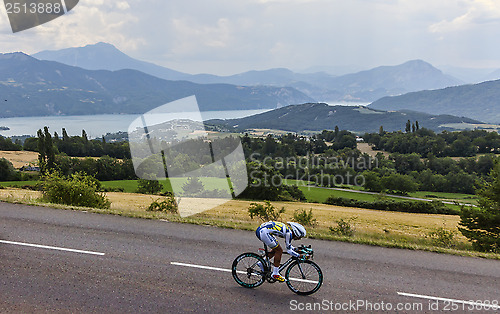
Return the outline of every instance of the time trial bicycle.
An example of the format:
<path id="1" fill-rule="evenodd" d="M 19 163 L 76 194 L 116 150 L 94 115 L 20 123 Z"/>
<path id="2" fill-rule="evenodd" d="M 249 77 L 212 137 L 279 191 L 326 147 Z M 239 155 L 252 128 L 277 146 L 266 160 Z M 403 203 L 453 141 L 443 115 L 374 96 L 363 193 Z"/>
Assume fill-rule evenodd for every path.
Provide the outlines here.
<path id="1" fill-rule="evenodd" d="M 301 245 L 296 251 L 304 257 L 291 257 L 279 267 L 280 274 L 286 268 L 284 275 L 285 281 L 289 289 L 295 293 L 301 295 L 309 295 L 318 291 L 323 283 L 323 274 L 321 268 L 312 260 L 314 256 L 314 252 L 310 245 L 306 246 Z M 240 285 L 247 288 L 255 288 L 261 285 L 266 281 L 270 283 L 277 282 L 272 277 L 272 265 L 268 256 L 269 252 L 266 244 L 260 255 L 252 252 L 244 253 L 236 257 L 232 265 L 232 275 L 236 282 Z"/>

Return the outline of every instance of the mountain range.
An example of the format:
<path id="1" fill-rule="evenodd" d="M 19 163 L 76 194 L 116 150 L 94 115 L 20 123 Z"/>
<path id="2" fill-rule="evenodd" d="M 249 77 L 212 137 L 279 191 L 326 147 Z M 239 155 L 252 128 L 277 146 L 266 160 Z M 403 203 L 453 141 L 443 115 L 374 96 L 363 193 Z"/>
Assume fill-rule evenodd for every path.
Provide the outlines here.
<path id="1" fill-rule="evenodd" d="M 399 110 L 408 109 L 435 114 L 450 114 L 464 116 L 487 122 L 496 123 L 500 123 L 500 80 L 490 81 L 477 84 L 465 85 L 436 90 L 415 92 L 393 97 L 385 97 L 378 100 L 369 105 L 370 108 L 384 110 Z"/>
<path id="2" fill-rule="evenodd" d="M 441 114 L 463 116 L 494 123 L 500 123 L 500 81 L 490 81 L 473 85 L 461 85 L 461 81 L 446 74 L 422 60 L 412 60 L 396 66 L 383 66 L 355 73 L 336 76 L 325 72 L 297 73 L 287 69 L 271 69 L 263 71 L 251 71 L 229 76 L 219 76 L 207 74 L 191 75 L 131 58 L 110 44 L 100 43 L 78 48 L 71 48 L 55 51 L 45 51 L 35 54 L 36 59 L 21 53 L 0 55 L 0 102 L 3 109 L 0 116 L 77 115 L 112 113 L 142 113 L 173 100 L 196 94 L 201 110 L 258 109 L 273 109 L 293 104 L 327 102 L 334 103 L 348 101 L 371 104 L 369 108 L 385 110 L 412 110 L 435 115 Z"/>
<path id="3" fill-rule="evenodd" d="M 325 72 L 307 73 L 297 73 L 290 70 L 281 68 L 262 71 L 251 71 L 229 76 L 220 76 L 208 74 L 191 75 L 131 58 L 109 43 L 98 43 L 77 48 L 71 48 L 55 51 L 43 51 L 33 55 L 37 59 L 54 61 L 91 70 L 109 70 L 134 69 L 161 78 L 169 80 L 186 80 L 201 84 L 222 83 L 247 86 L 258 86 L 263 85 L 281 87 L 292 87 L 302 92 L 317 101 L 328 102 L 341 102 L 345 101 L 364 102 L 371 102 L 385 96 L 400 94 L 427 89 L 437 89 L 461 84 L 461 81 L 443 73 L 428 63 L 421 60 L 413 60 L 397 66 L 383 66 L 360 72 L 338 76 L 332 75 Z"/>
<path id="4" fill-rule="evenodd" d="M 249 129 L 272 129 L 293 132 L 332 130 L 337 126 L 341 129 L 360 133 L 367 132 L 378 132 L 381 125 L 387 131 L 393 131 L 404 130 L 408 119 L 413 122 L 418 121 L 420 126 L 437 131 L 454 130 L 453 126 L 460 128 L 481 126 L 481 122 L 467 118 L 445 115 L 432 115 L 413 111 L 391 112 L 373 109 L 363 106 L 332 106 L 322 103 L 309 103 L 300 105 L 293 105 L 251 116 L 238 119 L 220 120 L 209 120 L 206 124 L 222 126 L 226 128 L 242 131 Z"/>
<path id="5" fill-rule="evenodd" d="M 247 87 L 224 84 L 198 84 L 186 81 L 171 81 L 158 78 L 139 71 L 130 69 L 114 71 L 104 70 L 87 70 L 51 61 L 41 61 L 22 53 L 0 54 L 0 93 L 1 117 L 57 115 L 81 115 L 98 114 L 143 113 L 171 101 L 192 95 L 196 95 L 201 110 L 269 109 L 294 104 L 309 102 L 311 98 L 292 88 L 286 87 L 253 86 Z"/>

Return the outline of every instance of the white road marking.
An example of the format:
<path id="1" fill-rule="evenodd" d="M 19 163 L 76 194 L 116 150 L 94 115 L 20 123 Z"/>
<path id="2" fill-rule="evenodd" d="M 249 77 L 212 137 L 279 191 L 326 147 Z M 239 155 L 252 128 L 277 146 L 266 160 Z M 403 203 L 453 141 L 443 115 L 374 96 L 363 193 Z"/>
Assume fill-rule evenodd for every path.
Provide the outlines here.
<path id="1" fill-rule="evenodd" d="M 226 269 L 208 266 L 199 265 L 183 263 L 175 262 L 171 262 L 172 266 L 173 265 L 188 267 L 194 268 L 211 270 L 225 272 L 232 272 L 232 270 L 230 269 Z M 295 281 L 310 283 L 314 283 L 315 284 L 319 282 L 315 281 L 314 281 L 296 278 L 289 278 L 290 280 Z M 240 271 L 237 273 L 246 274 L 246 272 Z"/>
<path id="2" fill-rule="evenodd" d="M 397 291 L 398 295 L 409 297 L 424 299 L 440 301 L 448 302 L 453 303 L 457 303 L 466 305 L 479 306 L 484 306 L 485 304 L 472 301 L 468 301 L 452 299 L 446 298 L 429 296 L 423 295 L 406 293 L 402 292 L 398 292 Z"/>
<path id="3" fill-rule="evenodd" d="M 81 250 L 65 248 L 41 245 L 28 243 L 15 242 L 11 241 L 0 240 L 0 243 L 14 245 L 39 248 L 54 250 L 64 251 L 76 253 L 87 254 L 94 255 L 103 256 L 106 254 L 104 253 Z"/>
<path id="4" fill-rule="evenodd" d="M 172 265 L 182 266 L 195 268 L 211 270 L 226 272 L 232 272 L 232 270 L 228 269 L 217 268 L 215 267 L 206 266 L 190 264 L 174 262 L 171 262 Z"/>

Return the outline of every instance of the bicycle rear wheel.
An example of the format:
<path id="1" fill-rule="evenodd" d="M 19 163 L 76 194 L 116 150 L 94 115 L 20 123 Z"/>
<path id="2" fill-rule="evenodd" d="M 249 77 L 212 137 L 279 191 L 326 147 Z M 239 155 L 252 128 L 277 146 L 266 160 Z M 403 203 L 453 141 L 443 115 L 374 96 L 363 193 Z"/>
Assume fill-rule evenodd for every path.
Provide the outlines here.
<path id="1" fill-rule="evenodd" d="M 236 282 L 240 285 L 247 288 L 254 288 L 259 286 L 265 281 L 266 267 L 266 263 L 261 257 L 254 253 L 243 253 L 237 257 L 234 261 L 232 265 L 232 275 Z M 262 265 L 262 270 L 260 265 Z"/>
<path id="2" fill-rule="evenodd" d="M 307 260 L 301 261 L 296 261 L 291 264 L 287 269 L 285 275 L 286 282 L 288 287 L 294 292 L 300 295 L 309 295 L 318 291 L 322 284 L 323 280 L 323 275 L 321 270 L 319 266 L 315 263 L 311 261 Z"/>

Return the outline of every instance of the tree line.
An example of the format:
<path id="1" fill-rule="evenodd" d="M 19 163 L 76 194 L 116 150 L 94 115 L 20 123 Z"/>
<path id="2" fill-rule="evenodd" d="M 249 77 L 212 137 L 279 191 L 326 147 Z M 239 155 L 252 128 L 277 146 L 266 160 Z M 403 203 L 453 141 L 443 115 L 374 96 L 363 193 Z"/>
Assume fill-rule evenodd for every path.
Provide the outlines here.
<path id="1" fill-rule="evenodd" d="M 500 134 L 483 130 L 469 130 L 457 132 L 444 131 L 438 134 L 431 130 L 423 128 L 419 128 L 412 132 L 386 132 L 382 130 L 378 133 L 368 133 L 363 136 L 364 140 L 373 145 L 374 149 L 395 153 L 405 154 L 416 153 L 425 158 L 431 155 L 438 157 L 470 157 L 479 154 L 484 154 L 489 153 L 500 154 Z"/>
<path id="2" fill-rule="evenodd" d="M 130 159 L 130 149 L 127 141 L 113 142 L 107 142 L 105 138 L 97 139 L 89 139 L 85 130 L 82 130 L 82 136 L 68 136 L 67 132 L 64 127 L 62 130 L 62 136 L 59 136 L 56 131 L 52 136 L 45 127 L 44 130 L 39 130 L 36 137 L 27 138 L 24 143 L 22 149 L 29 151 L 39 152 L 40 148 L 40 141 L 46 140 L 50 137 L 56 154 L 65 154 L 72 157 L 98 157 L 107 156 L 120 159 Z M 47 143 L 42 145 L 46 147 L 51 146 Z"/>

